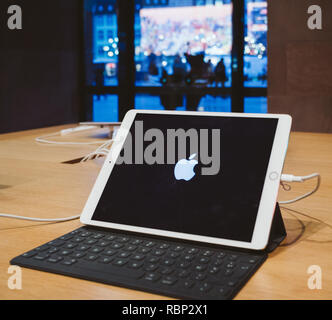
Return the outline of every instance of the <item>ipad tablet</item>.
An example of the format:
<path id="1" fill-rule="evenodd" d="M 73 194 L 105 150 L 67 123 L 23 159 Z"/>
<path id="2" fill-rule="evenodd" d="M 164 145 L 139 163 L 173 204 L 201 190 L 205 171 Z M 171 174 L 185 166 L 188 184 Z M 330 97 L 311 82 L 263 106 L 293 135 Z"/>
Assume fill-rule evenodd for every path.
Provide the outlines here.
<path id="1" fill-rule="evenodd" d="M 111 150 L 106 159 L 88 199 L 81 216 L 82 224 L 202 242 L 257 250 L 264 249 L 267 244 L 276 203 L 280 180 L 288 143 L 291 125 L 290 115 L 163 111 L 130 110 L 126 115 L 119 130 Z"/>

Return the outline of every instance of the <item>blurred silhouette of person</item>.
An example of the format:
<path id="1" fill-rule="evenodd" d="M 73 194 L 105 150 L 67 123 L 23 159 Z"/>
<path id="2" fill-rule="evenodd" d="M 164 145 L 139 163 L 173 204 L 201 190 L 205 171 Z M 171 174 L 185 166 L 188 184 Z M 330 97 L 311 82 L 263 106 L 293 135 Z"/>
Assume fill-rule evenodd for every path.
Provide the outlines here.
<path id="1" fill-rule="evenodd" d="M 220 82 L 223 88 L 227 79 L 226 78 L 226 68 L 224 63 L 224 59 L 222 58 L 221 58 L 217 65 L 215 69 L 215 77 L 216 87 L 218 87 L 218 85 Z"/>
<path id="2" fill-rule="evenodd" d="M 186 64 L 182 62 L 182 60 L 180 56 L 178 55 L 176 55 L 174 60 L 173 67 L 173 80 L 175 83 L 179 83 L 183 81 L 186 75 Z"/>
<path id="3" fill-rule="evenodd" d="M 211 84 L 213 83 L 214 79 L 213 65 L 211 61 L 211 60 L 210 58 L 206 64 L 206 68 L 208 83 Z"/>
<path id="4" fill-rule="evenodd" d="M 150 75 L 156 76 L 160 73 L 159 72 L 157 65 L 157 56 L 153 53 L 151 53 L 148 58 L 149 62 L 149 64 L 148 71 Z"/>
<path id="5" fill-rule="evenodd" d="M 104 86 L 104 66 L 100 67 L 98 67 L 95 71 L 95 83 L 97 88 L 105 87 Z M 97 99 L 100 100 L 101 95 L 99 94 L 97 94 Z"/>
<path id="6" fill-rule="evenodd" d="M 169 76 L 165 68 L 162 68 L 162 75 L 160 81 L 162 85 L 166 85 L 167 84 L 169 80 Z"/>
<path id="7" fill-rule="evenodd" d="M 193 79 L 197 79 L 202 78 L 205 68 L 204 55 L 205 54 L 201 53 L 196 55 L 191 55 L 185 54 L 185 56 L 187 60 L 190 65 L 191 71 L 190 69 L 190 74 Z"/>

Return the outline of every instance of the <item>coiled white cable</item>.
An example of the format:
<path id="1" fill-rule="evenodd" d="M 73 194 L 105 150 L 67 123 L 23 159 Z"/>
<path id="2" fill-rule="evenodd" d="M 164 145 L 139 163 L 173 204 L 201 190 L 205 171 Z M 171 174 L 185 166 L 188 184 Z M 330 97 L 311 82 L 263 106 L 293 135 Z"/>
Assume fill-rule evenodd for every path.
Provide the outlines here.
<path id="1" fill-rule="evenodd" d="M 288 204 L 296 202 L 305 198 L 311 195 L 317 191 L 319 189 L 321 181 L 321 177 L 319 173 L 315 173 L 305 176 L 296 176 L 287 174 L 283 174 L 281 177 L 281 181 L 284 182 L 302 182 L 315 178 L 317 178 L 317 182 L 315 188 L 311 191 L 304 194 L 293 199 L 288 200 L 284 201 L 278 201 L 280 205 L 281 204 Z"/>

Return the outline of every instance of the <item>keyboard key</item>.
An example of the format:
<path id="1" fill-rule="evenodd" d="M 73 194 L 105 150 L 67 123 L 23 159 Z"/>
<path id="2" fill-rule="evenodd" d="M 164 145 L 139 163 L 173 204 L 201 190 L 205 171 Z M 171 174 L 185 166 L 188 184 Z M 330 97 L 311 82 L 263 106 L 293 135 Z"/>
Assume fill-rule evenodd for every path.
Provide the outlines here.
<path id="1" fill-rule="evenodd" d="M 39 252 L 43 252 L 51 248 L 49 247 L 51 246 L 45 245 L 38 247 L 34 249 L 35 251 Z"/>
<path id="2" fill-rule="evenodd" d="M 166 276 L 161 279 L 161 283 L 167 285 L 172 285 L 176 283 L 177 282 L 177 278 L 175 277 L 170 276 Z"/>
<path id="3" fill-rule="evenodd" d="M 224 275 L 226 276 L 230 276 L 235 272 L 231 269 L 227 269 L 224 271 Z"/>
<path id="4" fill-rule="evenodd" d="M 98 262 L 106 264 L 110 263 L 113 259 L 114 258 L 108 257 L 103 257 L 99 259 Z"/>
<path id="5" fill-rule="evenodd" d="M 144 266 L 144 270 L 149 271 L 155 271 L 158 267 L 158 265 L 156 264 L 148 264 L 145 268 Z"/>
<path id="6" fill-rule="evenodd" d="M 216 266 L 214 266 L 210 268 L 208 272 L 211 274 L 217 274 L 220 270 L 220 268 Z"/>
<path id="7" fill-rule="evenodd" d="M 138 251 L 136 252 L 141 253 L 147 253 L 151 251 L 151 249 L 146 247 L 145 247 L 138 249 Z"/>
<path id="8" fill-rule="evenodd" d="M 104 234 L 100 233 L 96 233 L 98 234 L 95 234 L 91 237 L 94 239 L 100 239 L 104 237 Z"/>
<path id="9" fill-rule="evenodd" d="M 226 264 L 226 268 L 231 269 L 235 268 L 236 264 L 234 262 L 230 262 Z"/>
<path id="10" fill-rule="evenodd" d="M 118 252 L 118 251 L 113 249 L 109 249 L 105 251 L 102 253 L 108 256 L 111 256 Z"/>
<path id="11" fill-rule="evenodd" d="M 150 257 L 147 261 L 150 263 L 157 263 L 160 259 L 161 258 L 155 257 Z"/>
<path id="12" fill-rule="evenodd" d="M 72 255 L 73 258 L 77 258 L 78 259 L 83 257 L 87 254 L 84 252 L 74 252 Z"/>
<path id="13" fill-rule="evenodd" d="M 69 233 L 72 235 L 78 235 L 76 234 L 80 233 L 80 229 L 76 229 L 78 230 L 75 230 Z"/>
<path id="14" fill-rule="evenodd" d="M 218 252 L 216 256 L 217 259 L 222 259 L 227 255 L 223 252 Z"/>
<path id="15" fill-rule="evenodd" d="M 191 248 L 187 250 L 186 249 L 186 253 L 191 254 L 197 254 L 199 251 L 199 249 L 195 248 Z"/>
<path id="16" fill-rule="evenodd" d="M 129 269 L 130 268 L 137 269 L 141 267 L 143 264 L 143 262 L 135 261 L 136 262 L 131 262 L 127 265 Z"/>
<path id="17" fill-rule="evenodd" d="M 190 280 L 186 280 L 182 282 L 182 286 L 187 289 L 192 288 L 194 286 L 195 282 Z"/>
<path id="18" fill-rule="evenodd" d="M 185 269 L 191 266 L 191 263 L 188 261 L 182 261 L 184 262 L 180 262 L 179 265 L 180 268 L 184 268 Z"/>
<path id="19" fill-rule="evenodd" d="M 206 277 L 207 276 L 203 273 L 197 272 L 193 274 L 192 277 L 194 280 L 204 280 Z"/>
<path id="20" fill-rule="evenodd" d="M 93 253 L 99 253 L 103 251 L 104 249 L 100 247 L 92 247 L 89 251 Z"/>
<path id="21" fill-rule="evenodd" d="M 120 266 L 124 266 L 128 261 L 129 260 L 123 259 L 116 259 L 113 261 L 113 265 Z"/>
<path id="22" fill-rule="evenodd" d="M 212 287 L 209 283 L 205 282 L 201 284 L 200 284 L 198 288 L 198 291 L 202 293 L 205 293 L 211 290 L 212 288 Z"/>
<path id="23" fill-rule="evenodd" d="M 81 235 L 79 236 L 84 237 L 89 237 L 91 234 L 91 232 L 85 231 L 79 234 Z M 65 238 L 64 240 L 66 240 Z"/>
<path id="24" fill-rule="evenodd" d="M 88 245 L 92 245 L 96 243 L 98 240 L 94 239 L 87 239 L 84 243 Z"/>
<path id="25" fill-rule="evenodd" d="M 163 243 L 158 246 L 156 247 L 159 249 L 167 249 L 171 246 L 169 244 Z"/>
<path id="26" fill-rule="evenodd" d="M 160 275 L 156 273 L 147 273 L 144 277 L 143 279 L 145 280 L 152 281 L 153 281 L 153 282 L 158 280 L 160 277 Z"/>
<path id="27" fill-rule="evenodd" d="M 66 241 L 71 239 L 75 236 L 71 234 L 70 234 L 66 234 L 68 235 L 65 235 L 59 238 L 61 240 L 62 240 Z"/>
<path id="28" fill-rule="evenodd" d="M 53 254 L 59 251 L 59 248 L 53 247 L 51 247 L 47 252 L 47 253 L 52 254 Z"/>
<path id="29" fill-rule="evenodd" d="M 123 251 L 125 252 L 120 252 L 118 255 L 118 257 L 122 258 L 126 258 L 130 256 L 132 254 L 129 252 L 127 252 Z"/>
<path id="30" fill-rule="evenodd" d="M 160 273 L 164 275 L 168 275 L 174 272 L 174 269 L 166 267 L 165 267 L 161 269 L 160 272 Z"/>
<path id="31" fill-rule="evenodd" d="M 240 270 L 246 272 L 250 270 L 252 266 L 247 264 L 240 264 L 238 270 Z"/>
<path id="32" fill-rule="evenodd" d="M 95 272 L 99 272 L 103 275 L 105 280 L 108 279 L 116 277 L 118 280 L 127 278 L 132 279 L 137 279 L 141 278 L 145 274 L 144 271 L 137 269 L 129 269 L 125 267 L 120 267 L 112 264 L 108 264 L 106 268 L 102 263 L 94 263 L 89 267 L 88 267 L 87 271 L 91 270 L 92 267 L 94 271 Z M 85 267 L 81 268 L 84 269 Z"/>
<path id="33" fill-rule="evenodd" d="M 238 278 L 239 277 L 241 277 L 247 274 L 250 270 L 252 266 L 253 265 L 246 264 L 242 264 L 235 270 L 235 274 L 234 276 Z"/>
<path id="34" fill-rule="evenodd" d="M 63 258 L 59 256 L 53 256 L 55 257 L 51 257 L 47 259 L 47 261 L 52 263 L 56 263 L 62 260 L 63 260 Z"/>
<path id="35" fill-rule="evenodd" d="M 37 255 L 33 257 L 34 259 L 39 260 L 44 260 L 49 257 L 49 255 L 45 253 L 38 253 Z"/>
<path id="36" fill-rule="evenodd" d="M 108 241 L 112 241 L 117 237 L 114 235 L 109 235 L 104 238 L 104 239 Z"/>
<path id="37" fill-rule="evenodd" d="M 145 257 L 145 255 L 140 254 L 136 254 L 132 256 L 132 259 L 137 260 L 143 260 Z"/>
<path id="38" fill-rule="evenodd" d="M 197 271 L 203 271 L 208 267 L 205 265 L 197 265 L 193 268 Z"/>
<path id="39" fill-rule="evenodd" d="M 156 245 L 156 243 L 152 241 L 149 241 L 145 243 L 144 246 L 147 247 L 151 248 L 152 247 Z"/>
<path id="40" fill-rule="evenodd" d="M 180 252 L 184 250 L 184 247 L 182 246 L 176 246 L 171 249 L 176 252 Z"/>
<path id="41" fill-rule="evenodd" d="M 184 256 L 183 259 L 187 261 L 192 261 L 195 257 L 195 256 L 191 254 L 188 254 Z"/>
<path id="42" fill-rule="evenodd" d="M 91 246 L 84 245 L 79 245 L 76 249 L 76 250 L 81 251 L 86 251 L 91 248 L 89 247 Z"/>
<path id="43" fill-rule="evenodd" d="M 113 243 L 110 247 L 114 249 L 119 249 L 123 247 L 123 244 L 117 243 Z"/>
<path id="44" fill-rule="evenodd" d="M 152 255 L 161 256 L 165 254 L 165 251 L 160 249 L 155 249 L 157 250 L 153 250 L 151 253 Z"/>
<path id="45" fill-rule="evenodd" d="M 170 266 L 174 264 L 175 260 L 171 259 L 163 259 L 161 263 L 167 266 Z"/>
<path id="46" fill-rule="evenodd" d="M 226 284 L 230 287 L 234 287 L 236 284 L 236 282 L 234 281 L 230 281 Z"/>
<path id="47" fill-rule="evenodd" d="M 187 270 L 181 270 L 177 275 L 182 278 L 184 278 L 190 275 L 190 272 Z"/>
<path id="48" fill-rule="evenodd" d="M 229 260 L 234 261 L 236 261 L 238 259 L 238 255 L 234 254 L 230 254 L 232 255 L 229 255 Z"/>
<path id="49" fill-rule="evenodd" d="M 204 256 L 213 256 L 214 252 L 210 250 L 204 250 L 201 254 Z"/>
<path id="50" fill-rule="evenodd" d="M 128 242 L 130 239 L 127 237 L 119 237 L 115 239 L 117 240 L 115 241 L 122 243 Z"/>
<path id="51" fill-rule="evenodd" d="M 127 245 L 127 246 L 123 248 L 123 250 L 128 251 L 135 251 L 137 248 L 137 246 L 133 245 Z"/>
<path id="52" fill-rule="evenodd" d="M 76 247 L 78 245 L 74 243 L 67 243 L 67 244 L 63 246 L 63 248 L 70 249 L 72 249 Z"/>
<path id="53" fill-rule="evenodd" d="M 68 249 L 64 249 L 64 250 L 59 251 L 59 254 L 65 256 L 70 255 L 73 251 Z"/>
<path id="54" fill-rule="evenodd" d="M 68 266 L 72 265 L 78 261 L 75 259 L 66 259 L 62 261 L 61 264 L 64 265 L 68 265 Z"/>
<path id="55" fill-rule="evenodd" d="M 92 261 L 96 260 L 98 257 L 98 255 L 92 254 L 88 254 L 85 258 L 85 260 Z"/>
<path id="56" fill-rule="evenodd" d="M 205 264 L 209 262 L 210 260 L 210 258 L 206 257 L 201 257 L 199 260 L 200 263 L 204 263 Z"/>
<path id="57" fill-rule="evenodd" d="M 25 253 L 21 256 L 23 257 L 28 258 L 30 258 L 36 255 L 38 253 L 34 251 L 30 251 Z"/>
<path id="58" fill-rule="evenodd" d="M 259 260 L 259 257 L 250 257 L 248 260 L 249 263 L 254 264 Z"/>
<path id="59" fill-rule="evenodd" d="M 99 242 L 98 245 L 98 246 L 105 247 L 109 245 L 110 245 L 110 243 L 112 242 L 103 240 Z"/>
<path id="60" fill-rule="evenodd" d="M 70 241 L 77 243 L 79 243 L 85 240 L 85 238 L 84 237 L 80 237 L 78 236 L 74 238 Z"/>
<path id="61" fill-rule="evenodd" d="M 135 239 L 131 241 L 130 244 L 137 245 L 141 244 L 143 241 L 138 239 Z"/>
<path id="62" fill-rule="evenodd" d="M 221 266 L 223 264 L 223 260 L 222 259 L 218 259 L 214 261 L 213 265 L 216 266 Z"/>
<path id="63" fill-rule="evenodd" d="M 168 256 L 168 257 L 176 259 L 174 258 L 176 258 L 180 256 L 180 253 L 176 252 L 171 252 Z"/>
<path id="64" fill-rule="evenodd" d="M 61 240 L 55 240 L 48 242 L 48 245 L 56 247 L 59 247 L 63 245 L 64 243 L 65 245 L 65 241 Z"/>
<path id="65" fill-rule="evenodd" d="M 217 294 L 223 296 L 227 296 L 231 291 L 231 289 L 224 286 L 220 286 L 222 287 L 217 287 L 216 290 Z"/>

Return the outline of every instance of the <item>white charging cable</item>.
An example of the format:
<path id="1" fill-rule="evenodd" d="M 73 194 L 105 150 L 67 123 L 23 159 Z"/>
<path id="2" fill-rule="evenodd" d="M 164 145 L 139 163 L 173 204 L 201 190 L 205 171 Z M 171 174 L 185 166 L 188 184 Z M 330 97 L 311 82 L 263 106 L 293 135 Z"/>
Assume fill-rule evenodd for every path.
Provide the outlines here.
<path id="1" fill-rule="evenodd" d="M 35 141 L 39 143 L 57 145 L 100 145 L 104 143 L 105 142 L 100 141 L 80 142 L 76 142 L 58 141 L 50 140 L 47 138 L 58 136 L 62 136 L 77 132 L 93 129 L 97 128 L 97 126 L 77 126 L 79 127 L 64 129 L 63 130 L 50 134 L 41 136 L 36 138 Z"/>
<path id="2" fill-rule="evenodd" d="M 63 130 L 36 138 L 35 141 L 41 143 L 57 145 L 93 145 L 97 144 L 101 146 L 95 151 L 86 156 L 82 161 L 86 161 L 96 156 L 105 155 L 109 152 L 108 148 L 114 140 L 112 139 L 105 142 L 100 141 L 84 142 L 64 142 L 48 140 L 47 138 L 53 137 L 58 135 L 63 136 L 71 133 L 93 129 L 97 128 L 97 126 L 87 126 L 82 125 L 74 128 L 63 129 Z M 77 215 L 64 218 L 47 219 L 30 217 L 15 215 L 10 214 L 0 213 L 0 217 L 7 218 L 25 220 L 29 221 L 44 222 L 64 222 L 79 219 L 81 215 Z"/>
<path id="3" fill-rule="evenodd" d="M 37 218 L 21 216 L 9 214 L 0 213 L 0 217 L 8 218 L 12 219 L 16 219 L 32 221 L 41 222 L 64 222 L 79 219 L 80 217 L 80 215 L 70 216 L 72 217 L 61 218 L 49 219 Z"/>
<path id="4" fill-rule="evenodd" d="M 304 182 L 308 180 L 316 178 L 317 182 L 315 188 L 311 191 L 304 194 L 293 199 L 288 200 L 284 201 L 279 201 L 279 204 L 288 204 L 296 202 L 305 198 L 311 195 L 317 191 L 319 189 L 321 181 L 321 177 L 319 173 L 315 173 L 305 176 L 296 176 L 288 174 L 282 174 L 281 177 L 281 182 Z"/>

